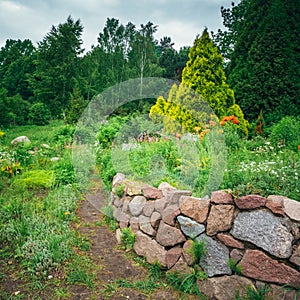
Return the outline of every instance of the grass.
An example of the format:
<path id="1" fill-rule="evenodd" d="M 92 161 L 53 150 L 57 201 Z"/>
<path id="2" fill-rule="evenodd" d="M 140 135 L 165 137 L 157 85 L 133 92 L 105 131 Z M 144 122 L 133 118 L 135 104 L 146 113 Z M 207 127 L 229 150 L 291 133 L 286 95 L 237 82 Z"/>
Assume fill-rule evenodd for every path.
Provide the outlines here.
<path id="1" fill-rule="evenodd" d="M 26 126 L 4 129 L 5 135 L 1 138 L 0 149 L 0 170 L 7 166 L 13 166 L 17 161 L 21 167 L 19 172 L 0 171 L 0 257 L 6 266 L 1 276 L 0 280 L 5 280 L 9 270 L 14 271 L 13 277 L 23 282 L 27 293 L 33 299 L 39 299 L 38 294 L 47 287 L 54 299 L 63 299 L 68 297 L 70 285 L 81 284 L 93 289 L 95 277 L 91 262 L 83 252 L 90 250 L 90 243 L 88 239 L 79 235 L 70 225 L 78 220 L 75 213 L 81 197 L 76 182 L 72 165 L 71 150 L 69 146 L 72 130 L 65 127 L 61 121 L 55 121 L 46 126 Z M 58 283 L 57 289 L 52 290 L 47 279 L 51 273 L 58 269 L 67 274 L 65 279 Z M 27 145 L 11 145 L 10 140 L 21 135 L 26 135 L 32 142 Z M 5 299 L 22 297 L 21 293 L 17 295 L 6 295 Z M 58 155 L 60 161 L 52 162 L 50 158 Z M 55 284 L 53 279 L 50 284 Z M 5 296 L 5 291 L 0 291 Z"/>

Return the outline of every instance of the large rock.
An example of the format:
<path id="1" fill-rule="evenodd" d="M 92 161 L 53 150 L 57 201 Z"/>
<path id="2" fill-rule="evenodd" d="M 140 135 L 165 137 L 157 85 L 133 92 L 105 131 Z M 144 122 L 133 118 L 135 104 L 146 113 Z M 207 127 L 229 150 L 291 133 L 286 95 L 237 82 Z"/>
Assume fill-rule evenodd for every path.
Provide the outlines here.
<path id="1" fill-rule="evenodd" d="M 253 209 L 265 206 L 267 198 L 266 200 L 266 198 L 259 195 L 245 195 L 247 196 L 243 196 L 234 200 L 239 209 Z"/>
<path id="2" fill-rule="evenodd" d="M 206 231 L 208 235 L 215 235 L 216 233 L 229 230 L 231 228 L 234 216 L 234 206 L 232 205 L 213 205 L 211 208 L 208 219 L 207 220 L 207 229 Z"/>
<path id="3" fill-rule="evenodd" d="M 135 239 L 134 250 L 138 255 L 146 257 L 147 262 L 151 264 L 155 262 L 159 262 L 162 266 L 167 266 L 166 259 L 166 255 L 167 251 L 153 239 L 139 231 L 137 233 L 136 231 Z"/>
<path id="4" fill-rule="evenodd" d="M 210 201 L 205 199 L 198 198 L 186 196 L 182 196 L 180 199 L 179 203 L 179 207 L 181 211 L 181 213 L 188 217 L 193 219 L 194 220 L 199 223 L 203 223 L 207 220 L 208 210 L 209 212 Z"/>
<path id="5" fill-rule="evenodd" d="M 206 253 L 203 259 L 200 263 L 200 265 L 203 269 L 208 275 L 210 277 L 217 275 L 231 275 L 232 272 L 227 263 L 229 258 L 229 251 L 227 247 L 219 242 L 218 242 L 204 234 L 202 234 L 196 239 L 199 241 L 205 241 L 205 245 Z"/>
<path id="6" fill-rule="evenodd" d="M 285 198 L 283 201 L 283 203 L 284 211 L 289 218 L 296 221 L 300 221 L 300 202 L 294 200 L 288 199 L 290 198 Z"/>
<path id="7" fill-rule="evenodd" d="M 267 251 L 271 254 L 280 258 L 287 258 L 291 255 L 292 249 L 293 236 L 292 235 L 285 226 L 283 226 L 281 222 L 281 218 L 275 216 L 270 212 L 266 210 L 260 210 L 256 211 L 244 212 L 239 213 L 234 222 L 233 227 L 230 233 L 236 238 L 253 243 L 255 245 Z"/>
<path id="8" fill-rule="evenodd" d="M 147 201 L 145 197 L 143 196 L 135 196 L 129 204 L 128 207 L 130 212 L 132 216 L 139 216 L 142 212 Z"/>
<path id="9" fill-rule="evenodd" d="M 162 191 L 154 187 L 149 185 L 146 185 L 142 187 L 142 192 L 143 196 L 147 198 L 148 199 L 158 199 L 163 197 Z"/>
<path id="10" fill-rule="evenodd" d="M 225 234 L 219 233 L 218 235 L 217 233 L 217 238 L 227 246 L 232 248 L 243 249 L 244 249 L 244 244 L 237 240 L 231 236 L 227 234 Z"/>
<path id="11" fill-rule="evenodd" d="M 180 243 L 184 242 L 186 239 L 180 230 L 167 224 L 162 221 L 161 220 L 157 233 L 156 238 L 157 242 L 163 246 L 167 247 L 169 246 L 173 246 Z"/>
<path id="12" fill-rule="evenodd" d="M 125 191 L 127 195 L 131 196 L 142 195 L 142 188 L 144 185 L 144 183 L 131 181 L 125 180 Z"/>
<path id="13" fill-rule="evenodd" d="M 275 195 L 270 195 L 267 197 L 266 206 L 266 207 L 270 209 L 274 214 L 277 214 L 283 216 L 285 215 L 283 207 L 283 200 L 287 197 Z"/>
<path id="14" fill-rule="evenodd" d="M 180 214 L 180 210 L 178 206 L 179 205 L 174 204 L 169 206 L 168 206 L 163 210 L 162 215 L 162 219 L 165 223 L 170 225 L 173 226 L 175 225 L 175 218 Z"/>
<path id="15" fill-rule="evenodd" d="M 13 144 L 24 143 L 30 143 L 30 141 L 28 137 L 26 136 L 20 136 L 16 138 L 11 141 L 11 144 L 15 145 Z"/>
<path id="16" fill-rule="evenodd" d="M 300 273 L 294 269 L 269 257 L 261 251 L 257 250 L 247 250 L 242 259 L 240 263 L 242 270 L 243 275 L 252 278 L 263 281 L 276 283 L 293 285 L 298 286 L 300 285 Z"/>
<path id="17" fill-rule="evenodd" d="M 244 277 L 234 275 L 232 276 L 224 276 L 220 277 L 212 278 L 202 281 L 197 280 L 197 283 L 199 290 L 211 299 L 218 300 L 231 300 L 236 299 L 235 297 L 236 293 L 239 293 L 239 296 L 242 297 L 246 295 L 246 287 L 249 287 L 255 289 L 255 287 L 252 282 L 248 279 Z"/>
<path id="18" fill-rule="evenodd" d="M 233 204 L 233 196 L 228 192 L 221 190 L 217 191 L 212 192 L 211 197 L 211 202 L 217 204 Z"/>
<path id="19" fill-rule="evenodd" d="M 140 230 L 147 234 L 151 236 L 155 236 L 156 235 L 156 231 L 155 230 L 151 225 L 150 221 L 150 217 L 147 217 L 143 215 L 140 215 L 138 219 L 139 221 L 139 226 Z"/>
<path id="20" fill-rule="evenodd" d="M 205 231 L 205 226 L 202 224 L 200 224 L 187 217 L 181 216 L 181 215 L 177 217 L 177 219 L 180 225 L 182 232 L 187 236 L 191 238 L 195 238 L 196 237 Z"/>

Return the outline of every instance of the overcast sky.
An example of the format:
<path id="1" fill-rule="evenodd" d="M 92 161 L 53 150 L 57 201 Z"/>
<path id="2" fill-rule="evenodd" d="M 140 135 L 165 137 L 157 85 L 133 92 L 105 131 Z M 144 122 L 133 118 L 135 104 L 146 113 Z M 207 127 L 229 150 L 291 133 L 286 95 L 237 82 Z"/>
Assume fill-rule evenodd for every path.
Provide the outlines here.
<path id="1" fill-rule="evenodd" d="M 97 44 L 97 35 L 103 30 L 107 17 L 120 19 L 121 23 L 125 25 L 130 21 L 139 28 L 141 24 L 145 24 L 150 21 L 159 27 L 155 36 L 158 40 L 164 36 L 170 36 L 175 45 L 176 50 L 185 45 L 192 45 L 197 34 L 201 34 L 204 28 L 208 27 L 209 31 L 215 31 L 219 28 L 222 28 L 222 20 L 220 12 L 220 6 L 230 7 L 232 0 L 226 0 L 119 0 L 0 0 L 0 47 L 4 46 L 6 39 L 23 39 L 27 38 L 36 43 L 41 40 L 50 30 L 52 25 L 57 25 L 65 22 L 70 14 L 75 20 L 80 19 L 84 29 L 83 35 L 84 47 L 88 52 L 92 44 Z"/>

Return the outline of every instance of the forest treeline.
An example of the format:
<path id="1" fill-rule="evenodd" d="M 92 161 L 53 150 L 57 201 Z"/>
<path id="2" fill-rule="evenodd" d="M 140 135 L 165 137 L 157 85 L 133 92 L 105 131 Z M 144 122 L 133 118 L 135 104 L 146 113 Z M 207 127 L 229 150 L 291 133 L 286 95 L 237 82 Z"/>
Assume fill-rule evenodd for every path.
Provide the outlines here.
<path id="1" fill-rule="evenodd" d="M 204 97 L 210 97 L 209 88 L 212 82 L 225 81 L 220 76 L 220 58 L 209 51 L 197 51 L 199 41 L 198 35 L 192 48 L 187 46 L 177 51 L 170 37 L 165 37 L 158 41 L 154 37 L 158 27 L 151 22 L 137 26 L 130 22 L 125 25 L 115 18 L 107 18 L 105 26 L 98 36 L 97 43 L 88 52 L 84 52 L 82 38 L 83 26 L 80 20 L 74 20 L 70 15 L 66 21 L 52 28 L 36 46 L 29 40 L 8 40 L 0 50 L 0 126 L 32 124 L 45 124 L 51 119 L 64 118 L 67 123 L 75 123 L 84 108 L 94 96 L 111 86 L 131 78 L 162 77 L 182 81 L 182 73 L 188 61 L 193 61 L 193 67 L 185 72 L 189 78 L 206 78 L 199 92 Z M 254 121 L 262 114 L 266 122 L 270 124 L 278 121 L 285 115 L 300 115 L 300 2 L 291 0 L 243 0 L 237 5 L 232 4 L 230 8 L 220 7 L 225 29 L 206 35 L 205 43 L 213 42 L 222 56 L 221 65 L 226 75 L 225 82 L 234 91 L 235 102 L 242 110 L 246 120 Z M 209 64 L 202 63 L 209 60 Z"/>

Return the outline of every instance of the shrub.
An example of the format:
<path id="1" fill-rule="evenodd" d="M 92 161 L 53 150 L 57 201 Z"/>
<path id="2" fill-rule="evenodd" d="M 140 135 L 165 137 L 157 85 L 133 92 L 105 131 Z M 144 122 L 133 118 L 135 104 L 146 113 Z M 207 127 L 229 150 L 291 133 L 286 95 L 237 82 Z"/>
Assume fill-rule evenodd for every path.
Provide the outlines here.
<path id="1" fill-rule="evenodd" d="M 30 108 L 28 118 L 29 116 L 29 121 L 31 124 L 38 125 L 46 125 L 48 124 L 51 117 L 50 111 L 45 104 L 44 104 L 40 102 L 35 102 Z"/>
<path id="2" fill-rule="evenodd" d="M 38 188 L 50 188 L 53 184 L 54 180 L 54 176 L 53 171 L 39 170 L 29 170 L 31 171 L 24 172 L 20 177 L 16 178 L 13 182 L 13 186 L 17 186 L 25 188 L 33 188 L 31 189 Z"/>
<path id="3" fill-rule="evenodd" d="M 273 127 L 270 135 L 270 139 L 273 144 L 282 145 L 286 145 L 287 147 L 296 151 L 298 148 L 299 143 L 300 145 L 300 118 L 297 118 L 292 116 L 288 116 L 286 117 L 285 117 L 278 123 Z"/>
<path id="4" fill-rule="evenodd" d="M 121 244 L 123 249 L 125 250 L 130 249 L 130 250 L 134 248 L 133 247 L 135 242 L 135 234 L 131 232 L 130 228 L 124 228 L 122 229 L 121 230 Z"/>

